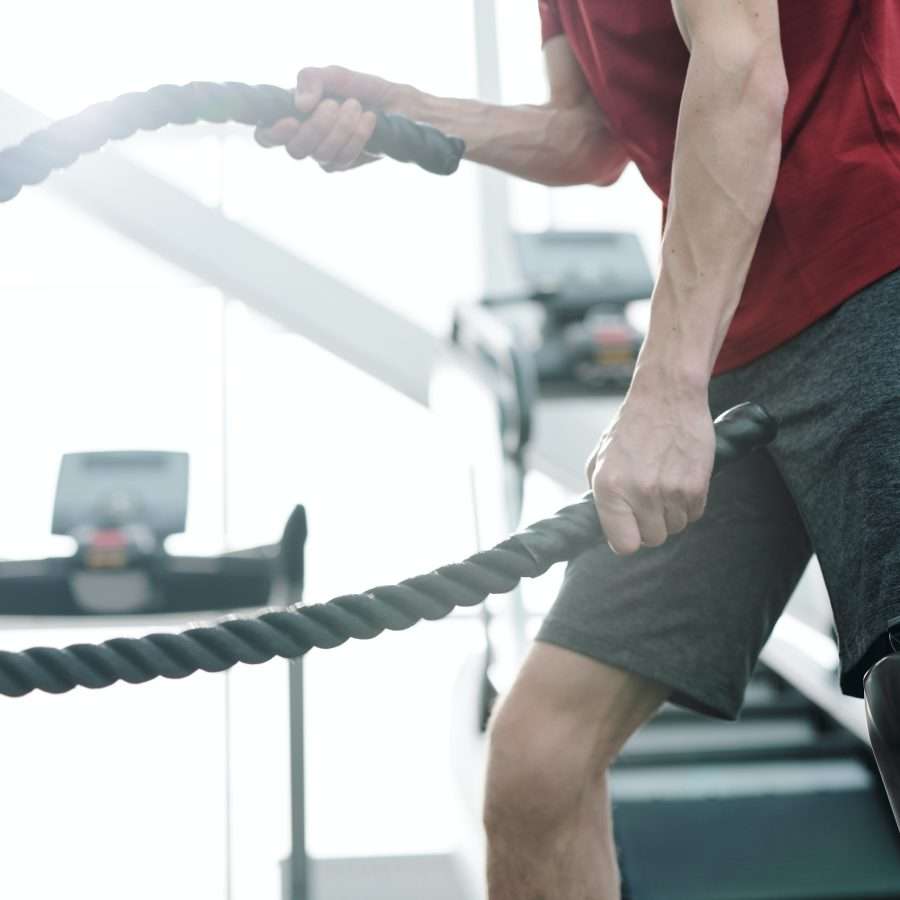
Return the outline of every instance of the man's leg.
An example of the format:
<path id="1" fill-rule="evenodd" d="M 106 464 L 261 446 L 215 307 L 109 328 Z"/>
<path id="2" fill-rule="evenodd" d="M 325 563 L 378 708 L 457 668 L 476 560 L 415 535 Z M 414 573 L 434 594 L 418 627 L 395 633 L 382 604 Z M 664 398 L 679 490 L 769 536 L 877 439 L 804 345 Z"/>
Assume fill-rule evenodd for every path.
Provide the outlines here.
<path id="1" fill-rule="evenodd" d="M 490 900 L 618 900 L 620 893 L 606 771 L 626 740 L 666 700 L 667 687 L 551 644 L 537 643 L 492 723 L 484 818 L 488 841 L 488 879 Z"/>
<path id="2" fill-rule="evenodd" d="M 666 699 L 714 716 L 735 718 L 758 654 L 811 557 L 810 541 L 796 505 L 769 453 L 759 451 L 722 470 L 711 483 L 706 512 L 699 521 L 661 546 L 620 558 L 601 540 L 569 562 L 559 595 L 542 624 L 537 642 L 508 697 L 499 707 L 492 729 L 485 813 L 488 840 L 490 900 L 618 900 L 619 890 L 605 773 L 626 740 Z M 710 405 L 714 415 L 754 394 L 728 372 L 711 382 Z M 766 399 L 780 399 L 778 392 L 768 391 Z"/>

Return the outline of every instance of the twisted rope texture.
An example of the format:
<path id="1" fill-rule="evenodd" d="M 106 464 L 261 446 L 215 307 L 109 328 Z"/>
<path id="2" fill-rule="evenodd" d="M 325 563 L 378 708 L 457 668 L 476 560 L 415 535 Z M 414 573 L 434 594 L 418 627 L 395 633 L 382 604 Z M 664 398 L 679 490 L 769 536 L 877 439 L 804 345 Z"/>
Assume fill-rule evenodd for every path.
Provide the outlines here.
<path id="1" fill-rule="evenodd" d="M 477 553 L 460 563 L 450 564 L 390 586 L 376 587 L 364 593 L 344 595 L 325 603 L 265 611 L 252 617 L 228 617 L 212 625 L 193 628 L 179 634 L 152 634 L 139 638 L 116 638 L 97 645 L 78 644 L 62 649 L 37 647 L 19 653 L 0 651 L 0 694 L 18 698 L 36 689 L 51 693 L 64 693 L 77 686 L 100 689 L 121 680 L 138 684 L 158 677 L 183 678 L 197 671 L 220 672 L 238 663 L 259 664 L 277 657 L 296 659 L 315 647 L 328 650 L 351 639 L 371 639 L 386 630 L 401 631 L 423 620 L 438 620 L 448 615 L 457 606 L 476 606 L 489 595 L 510 592 L 523 577 L 535 578 L 557 563 L 571 558 L 599 540 L 602 532 L 590 496 L 511 536 L 491 550 Z"/>
<path id="2" fill-rule="evenodd" d="M 225 618 L 214 624 L 192 628 L 180 634 L 153 634 L 139 638 L 115 638 L 98 645 L 78 644 L 62 649 L 36 647 L 22 652 L 0 652 L 0 694 L 17 697 L 35 690 L 61 694 L 78 686 L 102 688 L 121 680 L 138 684 L 158 677 L 183 678 L 199 670 L 218 673 L 238 663 L 261 664 L 277 656 L 293 660 L 315 647 L 329 650 L 351 639 L 371 639 L 386 630 L 402 631 L 423 620 L 436 620 L 446 616 L 457 606 L 476 606 L 489 595 L 510 592 L 523 577 L 536 578 L 557 562 L 568 561 L 599 541 L 602 533 L 591 494 L 572 505 L 510 537 L 492 549 L 474 554 L 464 561 L 388 586 L 376 587 L 364 593 L 341 596 L 326 603 L 266 611 L 254 616 Z M 743 404 L 719 416 L 716 423 L 716 461 L 714 472 L 774 438 L 778 424 L 759 405 Z"/>
<path id="3" fill-rule="evenodd" d="M 109 141 L 128 138 L 140 130 L 152 131 L 169 124 L 187 125 L 202 121 L 213 123 L 233 122 L 252 126 L 269 125 L 280 119 L 297 115 L 291 92 L 276 86 L 234 83 L 193 82 L 182 86 L 160 85 L 147 91 L 124 94 L 114 100 L 95 104 L 74 116 L 60 120 L 26 138 L 18 145 L 0 151 L 0 203 L 14 198 L 23 186 L 41 183 L 52 171 L 72 165 L 81 155 L 98 150 Z M 367 148 L 372 153 L 383 153 L 402 162 L 413 162 L 435 174 L 450 174 L 457 168 L 464 151 L 463 141 L 445 136 L 435 129 L 398 116 L 379 114 L 375 132 Z"/>

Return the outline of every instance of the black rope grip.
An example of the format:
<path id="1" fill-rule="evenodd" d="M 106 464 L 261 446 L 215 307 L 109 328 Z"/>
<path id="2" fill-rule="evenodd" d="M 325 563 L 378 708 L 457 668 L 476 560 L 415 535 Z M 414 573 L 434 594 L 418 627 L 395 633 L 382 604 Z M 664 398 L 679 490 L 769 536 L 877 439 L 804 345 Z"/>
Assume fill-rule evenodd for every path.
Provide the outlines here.
<path id="1" fill-rule="evenodd" d="M 266 610 L 250 616 L 232 616 L 176 634 L 152 634 L 139 638 L 115 638 L 99 644 L 75 644 L 63 649 L 36 647 L 20 652 L 0 651 L 0 694 L 17 698 L 36 690 L 62 694 L 77 686 L 99 689 L 120 681 L 139 684 L 158 677 L 183 678 L 197 671 L 220 672 L 240 663 L 259 664 L 276 656 L 294 660 L 314 647 L 328 649 L 352 639 L 371 639 L 385 630 L 404 630 L 421 621 L 445 618 L 455 607 L 479 605 L 488 595 L 510 592 L 523 577 L 536 578 L 558 562 L 570 560 L 603 538 L 592 497 L 589 493 L 578 502 L 504 540 L 494 548 L 395 585 L 376 587 L 363 593 L 342 596 L 325 603 Z M 164 85 L 142 94 L 127 94 L 36 132 L 19 145 L 0 152 L 0 202 L 14 197 L 23 185 L 39 183 L 53 171 L 112 140 L 125 138 L 138 130 L 199 121 L 268 124 L 294 112 L 291 93 L 276 87 L 195 82 L 181 87 Z M 464 149 L 462 142 L 398 117 L 382 116 L 370 150 L 413 161 L 432 172 L 453 172 Z M 744 403 L 716 419 L 716 471 L 775 438 L 776 422 L 759 406 Z"/>
<path id="2" fill-rule="evenodd" d="M 18 145 L 0 151 L 0 203 L 13 199 L 23 186 L 36 184 L 47 178 L 52 171 L 70 166 L 82 155 L 98 150 L 109 141 L 125 139 L 140 130 L 156 130 L 168 124 L 186 125 L 202 121 L 214 123 L 234 122 L 252 126 L 269 125 L 282 118 L 298 116 L 291 91 L 270 85 L 249 85 L 238 83 L 193 82 L 182 86 L 160 85 L 142 93 L 127 93 L 113 100 L 92 105 L 77 115 L 60 120 L 28 136 Z M 431 126 L 396 115 L 378 113 L 375 132 L 366 148 L 369 152 L 388 156 L 402 162 L 412 162 L 432 174 L 449 175 L 456 171 L 465 150 L 463 140 L 447 136 Z"/>

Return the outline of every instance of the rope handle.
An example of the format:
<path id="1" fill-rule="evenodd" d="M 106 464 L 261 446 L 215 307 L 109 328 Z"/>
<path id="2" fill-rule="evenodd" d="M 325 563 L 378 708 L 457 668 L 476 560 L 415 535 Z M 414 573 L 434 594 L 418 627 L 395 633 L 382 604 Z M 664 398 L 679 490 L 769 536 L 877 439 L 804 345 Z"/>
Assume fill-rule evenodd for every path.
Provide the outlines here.
<path id="1" fill-rule="evenodd" d="M 377 587 L 363 593 L 342 596 L 324 603 L 267 610 L 251 616 L 229 617 L 176 634 L 152 634 L 137 638 L 117 638 L 98 644 L 76 644 L 63 649 L 36 647 L 20 652 L 0 652 L 0 694 L 17 698 L 34 690 L 63 694 L 77 686 L 100 689 L 119 681 L 142 683 L 158 677 L 183 678 L 197 671 L 221 672 L 239 663 L 258 664 L 277 657 L 296 659 L 315 647 L 326 649 L 341 645 L 349 639 L 372 639 L 385 630 L 404 630 L 421 621 L 442 619 L 458 606 L 475 606 L 491 595 L 512 591 L 522 578 L 536 578 L 557 563 L 571 559 L 600 541 L 602 534 L 591 493 L 578 502 L 504 540 L 494 548 L 393 585 Z M 756 404 L 741 404 L 716 419 L 716 457 L 714 473 L 775 438 L 776 421 Z"/>
<path id="2" fill-rule="evenodd" d="M 271 85 L 249 85 L 238 83 L 191 82 L 185 85 L 160 85 L 142 93 L 126 93 L 113 100 L 92 105 L 77 115 L 62 119 L 26 137 L 20 144 L 0 151 L 0 202 L 8 201 L 17 195 L 23 186 L 41 183 L 54 171 L 71 165 L 82 155 L 98 150 L 109 141 L 125 139 L 140 130 L 156 130 L 168 124 L 186 125 L 202 121 L 213 123 L 234 122 L 252 126 L 268 126 L 285 117 L 303 118 L 297 112 L 291 91 Z M 366 148 L 370 153 L 386 155 L 400 162 L 412 162 L 432 174 L 449 175 L 456 171 L 466 149 L 462 139 L 447 136 L 433 127 L 397 115 L 378 113 L 375 131 Z"/>

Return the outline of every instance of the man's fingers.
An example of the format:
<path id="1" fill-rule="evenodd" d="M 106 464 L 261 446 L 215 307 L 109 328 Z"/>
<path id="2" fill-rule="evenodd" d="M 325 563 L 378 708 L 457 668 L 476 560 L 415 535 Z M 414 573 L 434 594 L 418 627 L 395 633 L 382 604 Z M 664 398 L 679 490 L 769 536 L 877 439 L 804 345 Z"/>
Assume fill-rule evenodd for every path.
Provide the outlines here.
<path id="1" fill-rule="evenodd" d="M 259 145 L 265 148 L 270 148 L 274 145 L 269 136 L 269 129 L 258 126 L 254 131 L 254 138 Z"/>
<path id="2" fill-rule="evenodd" d="M 323 140 L 330 133 L 338 118 L 340 110 L 339 104 L 333 100 L 325 100 L 319 105 L 308 119 L 300 124 L 294 135 L 285 145 L 289 155 L 298 160 L 314 154 Z"/>
<path id="3" fill-rule="evenodd" d="M 618 555 L 629 555 L 640 549 L 642 542 L 641 533 L 633 512 L 626 502 L 620 498 L 603 499 L 599 500 L 594 497 L 600 522 L 605 537 L 612 550 Z"/>
<path id="4" fill-rule="evenodd" d="M 325 92 L 325 85 L 324 70 L 318 68 L 310 67 L 302 70 L 298 73 L 297 84 L 294 100 L 296 109 L 303 115 L 308 115 L 318 106 Z"/>
<path id="5" fill-rule="evenodd" d="M 322 140 L 313 153 L 314 158 L 320 163 L 326 166 L 333 164 L 337 156 L 354 136 L 362 116 L 362 108 L 358 100 L 348 99 L 341 104 L 338 114 L 330 131 Z"/>
<path id="6" fill-rule="evenodd" d="M 663 484 L 661 489 L 667 520 L 671 515 L 675 524 L 685 518 L 685 526 L 698 520 L 704 512 L 707 500 L 710 483 L 710 475 L 703 476 L 695 470 L 683 472 L 676 478 Z"/>
<path id="7" fill-rule="evenodd" d="M 267 128 L 257 128 L 254 134 L 256 141 L 262 146 L 268 148 L 279 146 L 283 146 L 294 137 L 300 125 L 299 121 L 293 118 L 284 118 Z"/>
<path id="8" fill-rule="evenodd" d="M 358 164 L 375 129 L 376 123 L 376 115 L 371 112 L 364 112 L 361 117 L 353 134 L 341 150 L 336 153 L 328 169 L 332 171 L 341 171 L 353 167 Z"/>
<path id="9" fill-rule="evenodd" d="M 597 456 L 596 452 L 592 453 L 587 462 L 585 468 L 585 473 L 589 486 L 593 485 L 594 470 L 596 469 Z"/>
<path id="10" fill-rule="evenodd" d="M 661 546 L 671 534 L 679 533 L 687 526 L 687 512 L 683 504 L 672 503 L 667 508 L 662 497 L 648 484 L 619 484 L 600 469 L 593 480 L 592 487 L 599 518 L 608 542 L 617 555 L 625 555 L 635 552 L 642 546 L 651 547 Z"/>
<path id="11" fill-rule="evenodd" d="M 377 118 L 374 112 L 363 110 L 358 100 L 352 98 L 341 103 L 331 99 L 323 100 L 310 116 L 303 121 L 292 118 L 281 119 L 269 128 L 257 128 L 254 134 L 256 141 L 265 148 L 284 146 L 289 154 L 297 160 L 312 156 L 328 171 L 336 171 L 346 169 L 358 164 L 370 139 L 376 128 Z"/>
<path id="12" fill-rule="evenodd" d="M 635 517 L 639 531 L 642 545 L 648 547 L 658 547 L 665 543 L 669 535 L 669 531 L 667 527 L 665 516 L 662 510 L 658 508 L 636 512 Z"/>
<path id="13" fill-rule="evenodd" d="M 647 483 L 616 487 L 601 473 L 591 481 L 599 518 L 607 539 L 614 551 L 621 555 L 632 553 L 641 547 L 659 547 L 670 537 L 679 534 L 702 515 L 706 502 L 705 493 L 698 501 L 696 492 L 679 490 L 664 495 L 655 491 Z"/>
<path id="14" fill-rule="evenodd" d="M 309 113 L 324 97 L 347 98 L 354 97 L 365 107 L 379 109 L 383 107 L 395 85 L 379 77 L 354 71 L 340 66 L 329 66 L 321 68 L 305 68 L 298 73 L 295 103 L 300 112 Z"/>
<path id="15" fill-rule="evenodd" d="M 708 499 L 708 490 L 701 493 L 694 494 L 688 502 L 686 506 L 686 513 L 688 517 L 688 521 L 692 523 L 700 519 L 703 515 L 705 511 Z"/>
<path id="16" fill-rule="evenodd" d="M 665 525 L 668 535 L 675 535 L 683 532 L 689 523 L 689 517 L 685 506 L 672 503 L 666 503 L 664 513 Z"/>
<path id="17" fill-rule="evenodd" d="M 293 99 L 299 120 L 284 120 L 269 128 L 258 128 L 255 133 L 256 140 L 263 147 L 284 146 L 291 157 L 300 160 L 312 155 L 325 171 L 342 171 L 377 158 L 366 154 L 365 149 L 375 130 L 377 122 L 375 110 L 385 109 L 391 100 L 403 87 L 373 76 L 336 66 L 322 68 L 310 67 L 299 71 Z"/>

